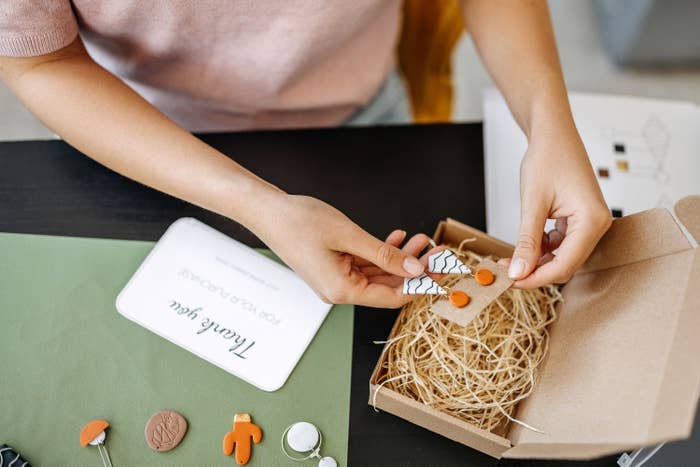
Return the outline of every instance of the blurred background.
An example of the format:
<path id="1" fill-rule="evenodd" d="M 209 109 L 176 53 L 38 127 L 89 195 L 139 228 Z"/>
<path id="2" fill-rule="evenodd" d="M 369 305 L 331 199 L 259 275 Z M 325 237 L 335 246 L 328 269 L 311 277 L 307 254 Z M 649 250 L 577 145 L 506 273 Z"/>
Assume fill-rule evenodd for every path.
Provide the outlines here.
<path id="1" fill-rule="evenodd" d="M 570 90 L 575 91 L 618 94 L 686 100 L 700 104 L 700 33 L 697 24 L 700 17 L 700 2 L 693 0 L 550 0 L 551 13 L 565 77 Z M 454 54 L 456 93 L 454 119 L 458 121 L 481 120 L 483 116 L 482 89 L 493 85 L 478 57 L 469 37 L 465 35 L 461 40 Z M 28 112 L 0 82 L 0 140 L 46 138 L 52 134 Z M 642 61 L 642 64 L 624 66 L 615 62 L 615 52 L 618 60 Z M 625 57 L 625 45 L 632 51 Z M 602 31 L 610 31 L 608 37 Z"/>
<path id="2" fill-rule="evenodd" d="M 607 0 L 550 0 L 549 5 L 565 78 L 570 91 L 605 93 L 686 100 L 700 104 L 700 2 L 693 0 Z M 482 88 L 493 85 L 478 57 L 469 37 L 464 36 L 455 53 L 456 97 L 455 120 L 482 120 Z M 621 47 L 627 41 L 632 51 L 630 61 L 637 59 L 637 64 L 625 66 L 617 64 L 613 56 L 613 47 Z M 606 43 L 605 30 L 610 30 L 617 43 Z"/>

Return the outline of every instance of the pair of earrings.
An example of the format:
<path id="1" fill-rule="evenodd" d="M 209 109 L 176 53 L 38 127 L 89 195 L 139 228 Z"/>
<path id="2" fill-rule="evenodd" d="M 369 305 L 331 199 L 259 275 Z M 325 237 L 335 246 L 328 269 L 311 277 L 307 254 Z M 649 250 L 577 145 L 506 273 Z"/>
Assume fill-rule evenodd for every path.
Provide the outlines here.
<path id="1" fill-rule="evenodd" d="M 304 461 L 315 457 L 319 459 L 318 467 L 338 467 L 337 462 L 331 457 L 325 457 L 320 454 L 323 438 L 319 429 L 314 425 L 308 422 L 298 422 L 289 426 L 282 434 L 281 448 L 286 457 L 294 461 Z M 262 430 L 252 422 L 249 414 L 235 414 L 233 430 L 227 434 L 224 440 L 224 454 L 231 455 L 235 450 L 236 462 L 240 465 L 246 464 L 250 458 L 251 450 L 251 438 L 254 443 L 259 443 L 262 438 Z M 288 452 L 287 447 L 298 453 L 305 453 L 305 457 L 294 457 Z"/>
<path id="2" fill-rule="evenodd" d="M 493 272 L 486 268 L 482 268 L 473 273 L 471 269 L 461 261 L 453 251 L 447 249 L 432 255 L 428 258 L 428 272 L 439 274 L 447 274 L 472 275 L 478 284 L 485 286 L 491 285 L 495 279 Z M 451 303 L 456 307 L 461 308 L 467 305 L 471 299 L 464 291 L 449 291 L 449 288 L 441 286 L 426 274 L 423 274 L 417 277 L 404 279 L 403 293 L 410 295 L 448 295 Z"/>
<path id="3" fill-rule="evenodd" d="M 339 467 L 336 461 L 333 457 L 323 456 L 320 454 L 323 438 L 319 429 L 311 423 L 302 421 L 291 425 L 282 433 L 281 448 L 285 456 L 291 460 L 300 462 L 315 458 L 319 459 L 318 467 Z M 307 453 L 302 457 L 297 457 L 293 456 L 289 453 L 287 447 L 298 453 Z"/>

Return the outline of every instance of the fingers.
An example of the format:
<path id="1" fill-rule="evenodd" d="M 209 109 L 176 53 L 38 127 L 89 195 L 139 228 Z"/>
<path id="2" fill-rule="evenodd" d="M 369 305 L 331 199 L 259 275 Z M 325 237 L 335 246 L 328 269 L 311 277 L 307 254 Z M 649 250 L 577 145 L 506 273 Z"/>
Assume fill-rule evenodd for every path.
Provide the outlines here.
<path id="1" fill-rule="evenodd" d="M 405 230 L 396 229 L 389 234 L 386 239 L 385 242 L 398 248 L 405 239 L 407 234 Z M 362 258 L 357 258 L 355 262 L 357 266 L 362 267 L 367 267 L 374 264 Z"/>
<path id="2" fill-rule="evenodd" d="M 409 255 L 417 257 L 428 245 L 430 241 L 429 237 L 424 234 L 416 234 L 409 239 L 400 249 Z M 386 273 L 386 271 L 379 267 L 373 265 L 375 264 L 362 258 L 357 258 L 355 262 L 357 266 L 363 268 L 364 271 L 373 274 Z M 405 231 L 397 229 L 390 233 L 385 242 L 396 247 L 400 247 L 401 243 L 405 240 L 407 234 Z M 423 263 L 427 266 L 427 261 Z"/>
<path id="3" fill-rule="evenodd" d="M 508 273 L 509 277 L 514 280 L 522 279 L 530 274 L 536 267 L 542 253 L 543 230 L 547 217 L 549 207 L 540 197 L 535 199 L 523 200 L 522 207 L 520 233 L 513 256 L 509 266 Z"/>
<path id="4" fill-rule="evenodd" d="M 402 288 L 399 288 L 377 283 L 370 283 L 350 302 L 359 305 L 381 308 L 399 308 L 416 297 L 403 294 Z"/>
<path id="5" fill-rule="evenodd" d="M 424 234 L 416 234 L 402 247 L 402 251 L 417 257 L 429 245 L 430 239 Z M 363 273 L 373 279 L 379 276 L 387 276 L 387 283 L 396 282 L 396 276 L 388 273 L 383 269 L 375 265 L 364 260 L 358 260 L 357 263 Z M 427 268 L 429 256 L 448 248 L 444 246 L 437 246 L 424 253 L 418 260 Z M 442 277 L 442 275 L 436 274 L 428 274 L 434 279 Z"/>
<path id="6" fill-rule="evenodd" d="M 381 241 L 360 228 L 356 227 L 345 240 L 344 251 L 351 254 L 368 261 L 388 272 L 403 277 L 414 277 L 423 273 L 425 269 L 424 265 L 414 256 L 392 244 Z"/>
<path id="7" fill-rule="evenodd" d="M 349 254 L 343 254 L 339 259 L 337 268 L 342 273 L 335 275 L 328 275 L 320 289 L 315 291 L 324 302 L 334 304 L 348 303 L 381 308 L 392 308 L 399 307 L 408 302 L 413 297 L 403 294 L 401 285 L 404 279 L 384 273 L 387 278 L 392 277 L 397 283 L 369 280 L 367 276 L 351 265 L 353 260 Z"/>
<path id="8" fill-rule="evenodd" d="M 562 236 L 566 235 L 568 221 L 566 217 L 560 217 L 562 218 L 557 218 L 555 222 L 555 230 L 559 232 Z"/>
<path id="9" fill-rule="evenodd" d="M 412 300 L 415 296 L 406 295 L 402 293 L 402 289 L 389 285 L 378 283 L 371 283 L 360 290 L 351 290 L 341 295 L 332 295 L 318 294 L 323 301 L 330 304 L 349 304 L 379 308 L 398 308 Z"/>
<path id="10" fill-rule="evenodd" d="M 542 252 L 550 252 L 556 250 L 560 245 L 564 237 L 563 235 L 556 230 L 552 230 L 544 234 L 542 244 Z"/>
<path id="11" fill-rule="evenodd" d="M 551 261 L 555 258 L 556 255 L 550 252 L 546 252 L 540 259 L 537 264 L 537 268 Z"/>
<path id="12" fill-rule="evenodd" d="M 546 233 L 543 239 L 543 248 L 545 252 L 552 252 L 557 249 L 558 249 L 562 241 L 566 234 L 567 226 L 567 222 L 566 218 L 556 218 L 555 228 Z"/>
<path id="13" fill-rule="evenodd" d="M 341 267 L 346 273 L 342 274 L 339 281 L 328 281 L 323 294 L 318 294 L 328 303 L 346 303 L 383 308 L 397 308 L 407 303 L 414 297 L 403 294 L 403 277 L 414 277 L 423 273 L 427 264 L 427 257 L 445 247 L 433 248 L 419 259 L 415 257 L 428 247 L 430 240 L 428 236 L 423 234 L 414 235 L 400 248 L 401 243 L 406 239 L 406 233 L 398 229 L 390 233 L 385 242 L 382 242 L 358 227 L 350 236 L 343 240 L 343 251 L 353 256 L 353 261 L 346 254 Z M 413 263 L 418 263 L 411 273 L 408 268 L 415 267 Z"/>
<path id="14" fill-rule="evenodd" d="M 391 245 L 397 247 L 399 247 L 406 237 L 407 233 L 403 230 L 396 229 L 390 233 L 387 237 L 385 241 Z"/>
<path id="15" fill-rule="evenodd" d="M 349 282 L 356 284 L 347 293 L 345 298 L 350 302 L 361 305 L 385 308 L 397 308 L 407 303 L 414 297 L 403 294 L 403 275 L 399 276 L 383 267 L 376 266 L 374 262 L 367 266 L 359 268 L 359 275 L 353 277 Z M 430 243 L 430 238 L 424 234 L 416 234 L 406 241 L 400 251 L 414 258 L 423 252 Z M 399 238 L 405 239 L 405 235 L 399 235 L 396 230 L 387 237 L 386 242 L 397 248 L 400 244 Z M 434 248 L 419 259 L 424 268 L 427 264 L 427 255 L 432 254 Z"/>
<path id="16" fill-rule="evenodd" d="M 571 216 L 566 234 L 561 241 L 556 255 L 547 254 L 543 256 L 540 266 L 529 276 L 514 283 L 515 288 L 533 288 L 552 283 L 564 283 L 569 280 L 590 254 L 600 238 L 611 224 L 604 214 L 599 217 L 595 215 L 580 216 Z"/>
<path id="17" fill-rule="evenodd" d="M 414 299 L 415 296 L 407 295 L 403 293 L 403 279 L 397 277 L 386 273 L 377 273 L 376 275 L 368 274 L 368 280 L 361 292 L 354 303 L 369 306 L 385 308 L 396 308 L 400 307 Z M 445 247 L 435 247 L 424 254 L 421 258 L 421 262 L 426 266 L 429 256 L 447 248 Z M 427 237 L 423 235 L 425 238 L 420 241 L 416 240 L 414 254 L 419 254 L 427 245 L 428 241 Z M 440 274 L 429 274 L 432 279 L 438 281 L 444 276 Z M 410 240 L 414 240 L 417 236 Z"/>
<path id="18" fill-rule="evenodd" d="M 409 239 L 403 247 L 402 250 L 406 253 L 412 256 L 416 257 L 429 245 L 430 239 L 427 235 L 423 234 L 416 234 Z"/>

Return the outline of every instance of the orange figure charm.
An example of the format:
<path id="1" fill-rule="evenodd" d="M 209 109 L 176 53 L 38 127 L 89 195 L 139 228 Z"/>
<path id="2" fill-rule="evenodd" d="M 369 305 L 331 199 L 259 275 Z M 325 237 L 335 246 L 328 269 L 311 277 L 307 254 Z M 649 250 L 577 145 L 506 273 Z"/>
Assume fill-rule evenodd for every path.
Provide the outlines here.
<path id="1" fill-rule="evenodd" d="M 256 444 L 260 442 L 262 438 L 262 431 L 260 427 L 251 422 L 251 418 L 249 414 L 234 414 L 233 430 L 226 434 L 223 441 L 223 452 L 228 456 L 232 454 L 235 448 L 235 460 L 240 465 L 246 465 L 250 458 L 252 448 L 251 439 Z"/>

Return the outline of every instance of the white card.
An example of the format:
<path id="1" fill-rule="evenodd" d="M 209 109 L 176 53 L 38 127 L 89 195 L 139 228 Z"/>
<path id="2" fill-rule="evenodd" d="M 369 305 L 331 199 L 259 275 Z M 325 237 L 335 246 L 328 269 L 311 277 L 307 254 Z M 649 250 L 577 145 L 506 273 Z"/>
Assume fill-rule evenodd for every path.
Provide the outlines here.
<path id="1" fill-rule="evenodd" d="M 700 189 L 700 131 L 700 107 L 691 102 L 571 92 L 569 98 L 576 125 L 598 179 L 601 190 L 609 207 L 623 216 L 655 207 L 667 207 L 673 213 L 673 204 L 685 196 L 698 193 Z M 527 149 L 527 139 L 512 116 L 504 99 L 496 90 L 490 89 L 484 92 L 484 128 L 486 204 L 487 230 L 489 234 L 507 242 L 516 243 L 518 239 L 520 211 L 520 162 Z M 545 230 L 549 230 L 555 226 L 549 221 Z"/>
<path id="2" fill-rule="evenodd" d="M 192 218 L 182 218 L 171 225 L 118 296 L 116 302 L 117 309 L 122 315 L 217 366 L 265 391 L 274 391 L 282 387 L 323 322 L 331 307 L 318 298 L 308 285 L 290 269 Z"/>

